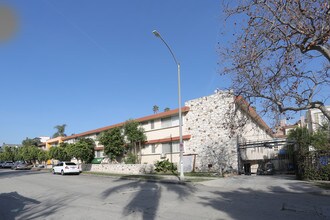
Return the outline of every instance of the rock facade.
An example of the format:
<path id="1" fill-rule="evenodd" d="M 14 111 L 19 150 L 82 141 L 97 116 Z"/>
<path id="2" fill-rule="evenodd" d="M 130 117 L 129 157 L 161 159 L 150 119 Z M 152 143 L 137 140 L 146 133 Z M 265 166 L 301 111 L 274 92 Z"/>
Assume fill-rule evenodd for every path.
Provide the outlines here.
<path id="1" fill-rule="evenodd" d="M 200 172 L 204 172 L 206 171 L 223 173 L 237 170 L 238 163 L 237 152 L 237 139 L 231 135 L 230 131 L 224 124 L 227 111 L 233 106 L 233 95 L 231 95 L 227 92 L 218 92 L 210 96 L 209 96 L 191 100 L 185 103 L 190 109 L 185 118 L 185 125 L 186 133 L 191 133 L 191 139 L 185 143 L 185 154 L 197 154 L 194 170 Z"/>

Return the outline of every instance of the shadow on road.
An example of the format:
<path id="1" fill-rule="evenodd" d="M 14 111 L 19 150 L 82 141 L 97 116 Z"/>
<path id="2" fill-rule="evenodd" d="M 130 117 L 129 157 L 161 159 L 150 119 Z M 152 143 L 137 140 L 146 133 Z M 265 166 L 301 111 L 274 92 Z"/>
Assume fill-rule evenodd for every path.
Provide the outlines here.
<path id="1" fill-rule="evenodd" d="M 12 192 L 8 193 L 0 193 L 0 220 L 9 220 L 22 219 L 26 220 L 39 219 L 47 219 L 47 217 L 59 211 L 63 207 L 63 203 L 70 198 L 64 198 L 59 200 L 53 201 L 50 200 L 42 203 L 40 201 L 23 196 L 16 192 Z"/>
<path id="2" fill-rule="evenodd" d="M 211 207 L 216 210 L 223 212 L 232 219 L 319 219 L 330 218 L 329 207 L 330 209 L 330 197 L 319 194 L 309 188 L 302 186 L 297 187 L 293 184 L 289 184 L 284 187 L 279 186 L 273 187 L 269 187 L 267 191 L 251 189 L 252 188 L 239 188 L 235 190 L 231 190 L 225 191 L 226 190 L 213 191 L 211 196 L 204 196 L 198 197 L 203 200 L 200 204 Z M 307 194 L 300 191 L 300 190 L 309 190 Z"/>
<path id="3" fill-rule="evenodd" d="M 0 196 L 0 219 L 13 220 L 24 211 L 25 211 L 26 207 L 26 206 L 31 205 L 40 204 L 40 202 L 36 200 L 32 199 L 22 196 L 16 192 L 12 192 L 8 193 L 1 193 Z"/>
<path id="4" fill-rule="evenodd" d="M 277 175 L 267 175 L 267 177 L 275 179 L 291 180 L 297 180 L 297 179 L 295 175 L 276 174 Z M 263 175 L 259 176 L 262 177 L 262 176 Z"/>
<path id="5" fill-rule="evenodd" d="M 26 175 L 34 175 L 42 173 L 43 172 L 38 171 L 24 170 L 20 170 L 2 169 L 4 170 L 0 170 L 0 179 L 4 178 L 8 178 L 21 176 Z"/>
<path id="6" fill-rule="evenodd" d="M 145 219 L 151 220 L 156 219 L 160 200 L 164 192 L 163 193 L 164 187 L 168 191 L 175 193 L 178 197 L 178 199 L 183 200 L 187 198 L 194 192 L 195 188 L 191 185 L 187 185 L 164 183 L 159 183 L 152 181 L 135 181 L 131 182 L 107 189 L 101 195 L 102 199 L 105 199 L 115 193 L 120 193 L 124 194 L 129 191 L 133 192 L 133 196 L 123 210 L 123 215 L 126 217 L 130 215 L 140 214 L 142 215 L 142 219 L 147 220 Z M 125 179 L 120 179 L 115 182 L 128 181 Z"/>

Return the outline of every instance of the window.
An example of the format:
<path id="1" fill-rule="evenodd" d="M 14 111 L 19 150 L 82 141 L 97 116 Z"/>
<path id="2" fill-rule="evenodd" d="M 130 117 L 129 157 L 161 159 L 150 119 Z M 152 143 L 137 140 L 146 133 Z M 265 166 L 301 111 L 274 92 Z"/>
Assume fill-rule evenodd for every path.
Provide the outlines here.
<path id="1" fill-rule="evenodd" d="M 104 156 L 103 151 L 95 151 L 96 157 L 97 158 L 103 157 Z"/>
<path id="2" fill-rule="evenodd" d="M 178 126 L 179 124 L 179 116 L 171 116 L 173 117 L 162 118 L 161 121 L 161 127 L 164 128 L 170 127 L 173 126 Z"/>
<path id="3" fill-rule="evenodd" d="M 155 144 L 151 144 L 151 152 L 154 153 L 156 152 L 156 149 Z"/>
<path id="4" fill-rule="evenodd" d="M 179 142 L 172 142 L 172 152 L 180 152 Z"/>
<path id="5" fill-rule="evenodd" d="M 179 142 L 170 142 L 166 143 L 163 143 L 162 146 L 162 153 L 175 153 L 180 151 L 179 148 Z"/>
<path id="6" fill-rule="evenodd" d="M 151 127 L 151 129 L 154 129 L 154 120 L 152 120 L 150 121 Z"/>
<path id="7" fill-rule="evenodd" d="M 142 122 L 141 125 L 142 128 L 146 129 L 148 124 L 148 122 Z"/>
<path id="8" fill-rule="evenodd" d="M 161 120 L 161 124 L 162 128 L 171 127 L 172 125 L 172 121 L 171 117 L 167 117 L 169 118 L 162 118 Z"/>
<path id="9" fill-rule="evenodd" d="M 172 119 L 172 126 L 178 126 L 179 124 L 179 116 L 174 116 L 170 119 Z"/>
<path id="10" fill-rule="evenodd" d="M 171 153 L 171 144 L 169 143 L 163 143 L 162 146 L 162 153 Z"/>
<path id="11" fill-rule="evenodd" d="M 314 115 L 315 123 L 319 123 L 319 114 L 318 113 L 314 113 Z"/>

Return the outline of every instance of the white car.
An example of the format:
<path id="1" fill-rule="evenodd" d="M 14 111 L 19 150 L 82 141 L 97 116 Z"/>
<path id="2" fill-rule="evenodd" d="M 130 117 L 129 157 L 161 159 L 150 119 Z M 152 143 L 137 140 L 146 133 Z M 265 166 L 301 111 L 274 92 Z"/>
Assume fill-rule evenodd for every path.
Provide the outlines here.
<path id="1" fill-rule="evenodd" d="M 60 173 L 61 175 L 68 174 L 80 174 L 79 166 L 72 162 L 61 162 L 59 163 L 53 167 L 52 172 L 53 174 Z"/>

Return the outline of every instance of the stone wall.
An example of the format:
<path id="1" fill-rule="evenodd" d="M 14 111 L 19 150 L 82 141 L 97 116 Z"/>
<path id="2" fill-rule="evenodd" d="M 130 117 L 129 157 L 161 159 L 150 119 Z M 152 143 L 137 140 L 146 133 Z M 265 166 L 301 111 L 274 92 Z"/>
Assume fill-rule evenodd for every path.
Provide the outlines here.
<path id="1" fill-rule="evenodd" d="M 190 109 L 185 118 L 185 132 L 191 134 L 191 139 L 185 142 L 185 154 L 196 154 L 196 160 L 194 170 L 203 172 L 208 171 L 221 173 L 228 172 L 234 172 L 243 168 L 240 157 L 239 159 L 237 145 L 240 138 L 249 141 L 254 141 L 269 140 L 273 138 L 266 132 L 265 128 L 248 114 L 242 112 L 242 110 L 237 108 L 234 103 L 234 95 L 224 91 L 220 91 L 212 95 L 192 100 L 185 103 Z M 235 115 L 234 109 L 238 110 Z"/>
<path id="2" fill-rule="evenodd" d="M 153 173 L 154 171 L 154 165 L 152 164 L 82 164 L 82 171 L 101 172 L 105 173 L 120 174 L 142 174 Z"/>
<path id="3" fill-rule="evenodd" d="M 229 129 L 226 129 L 223 125 L 226 113 L 226 112 L 233 103 L 233 96 L 225 92 L 219 92 L 210 96 L 200 98 L 186 102 L 185 105 L 190 107 L 190 110 L 186 116 L 185 121 L 185 129 L 187 129 L 187 133 L 191 133 L 191 139 L 185 143 L 185 154 L 197 154 L 195 166 L 195 171 L 206 172 L 204 171 L 220 172 L 218 173 L 229 171 L 236 170 L 238 165 L 237 150 L 237 141 L 235 137 L 231 137 Z"/>

